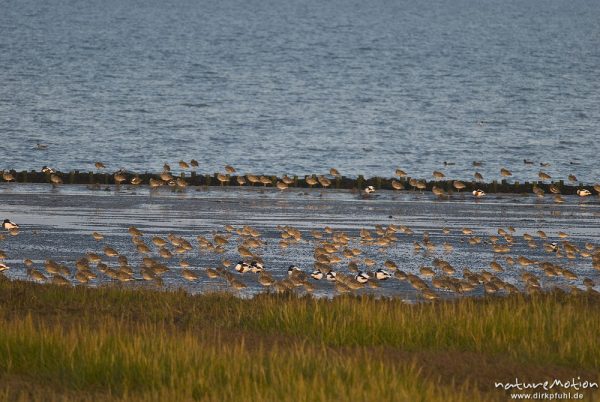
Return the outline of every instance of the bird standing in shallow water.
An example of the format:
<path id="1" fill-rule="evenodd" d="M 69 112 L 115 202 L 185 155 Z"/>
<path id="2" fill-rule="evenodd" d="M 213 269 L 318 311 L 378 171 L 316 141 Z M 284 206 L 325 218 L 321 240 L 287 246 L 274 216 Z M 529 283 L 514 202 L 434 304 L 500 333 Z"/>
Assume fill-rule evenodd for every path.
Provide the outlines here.
<path id="1" fill-rule="evenodd" d="M 466 187 L 466 185 L 462 182 L 457 180 L 453 182 L 453 186 L 456 190 L 460 192 L 460 190 L 465 189 Z"/>
<path id="2" fill-rule="evenodd" d="M 198 275 L 192 271 L 188 269 L 183 269 L 182 271 L 182 275 L 186 280 L 190 281 L 194 281 L 198 279 Z"/>
<path id="3" fill-rule="evenodd" d="M 355 276 L 355 280 L 359 283 L 362 284 L 367 283 L 369 279 L 369 275 L 362 271 L 361 271 Z"/>
<path id="4" fill-rule="evenodd" d="M 251 265 L 243 261 L 239 261 L 234 268 L 237 272 L 243 273 L 247 272 L 251 270 Z"/>
<path id="5" fill-rule="evenodd" d="M 320 280 L 322 279 L 324 275 L 322 271 L 318 269 L 311 273 L 311 277 L 316 280 Z"/>
<path id="6" fill-rule="evenodd" d="M 375 192 L 375 188 L 372 186 L 368 186 L 363 190 L 362 195 L 363 198 L 368 198 Z"/>
<path id="7" fill-rule="evenodd" d="M 376 279 L 381 280 L 386 280 L 390 278 L 391 276 L 388 272 L 380 268 L 375 273 L 375 275 Z"/>
<path id="8" fill-rule="evenodd" d="M 591 192 L 589 190 L 585 189 L 579 189 L 581 190 L 577 190 L 577 195 L 581 197 L 591 196 Z"/>
<path id="9" fill-rule="evenodd" d="M 13 222 L 8 219 L 5 219 L 3 222 L 2 226 L 5 230 L 18 229 L 19 227 L 19 225 Z"/>
<path id="10" fill-rule="evenodd" d="M 250 270 L 254 273 L 258 273 L 263 271 L 264 270 L 264 266 L 261 262 L 257 261 L 252 261 L 250 264 Z"/>
<path id="11" fill-rule="evenodd" d="M 50 180 L 53 186 L 55 186 L 63 183 L 63 182 L 62 178 L 58 175 L 54 173 L 53 172 L 50 176 Z"/>

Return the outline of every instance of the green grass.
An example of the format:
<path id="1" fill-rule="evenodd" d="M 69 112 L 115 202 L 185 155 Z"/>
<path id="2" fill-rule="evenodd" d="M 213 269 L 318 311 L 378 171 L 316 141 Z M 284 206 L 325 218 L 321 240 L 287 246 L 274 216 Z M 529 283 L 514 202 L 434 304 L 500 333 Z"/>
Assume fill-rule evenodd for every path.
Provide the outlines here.
<path id="1" fill-rule="evenodd" d="M 430 304 L 408 305 L 398 300 L 379 300 L 369 297 L 342 297 L 331 300 L 302 298 L 291 295 L 263 295 L 247 301 L 225 293 L 192 296 L 180 291 L 168 292 L 110 287 L 97 288 L 67 288 L 0 279 L 0 399 L 23 400 L 210 400 L 228 401 L 399 400 L 506 400 L 507 393 L 493 389 L 493 382 L 522 378 L 538 382 L 543 379 L 580 377 L 600 381 L 600 349 L 597 337 L 600 332 L 600 298 L 590 293 L 577 296 L 555 293 L 530 297 L 518 295 L 505 298 L 465 299 Z M 587 391 L 585 400 L 593 400 L 598 392 Z"/>

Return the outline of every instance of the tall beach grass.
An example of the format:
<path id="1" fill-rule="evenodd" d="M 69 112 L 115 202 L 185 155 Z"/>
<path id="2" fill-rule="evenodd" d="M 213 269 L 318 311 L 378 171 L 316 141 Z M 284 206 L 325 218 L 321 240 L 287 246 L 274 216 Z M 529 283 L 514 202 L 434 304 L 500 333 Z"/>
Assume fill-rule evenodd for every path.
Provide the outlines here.
<path id="1" fill-rule="evenodd" d="M 92 288 L 69 288 L 0 279 L 0 398 L 18 400 L 219 400 L 291 401 L 346 400 L 505 400 L 506 394 L 493 388 L 493 382 L 528 375 L 541 377 L 584 376 L 588 380 L 599 380 L 600 350 L 596 335 L 600 333 L 600 298 L 594 294 L 570 295 L 552 293 L 530 297 L 517 295 L 504 298 L 469 299 L 412 305 L 393 299 L 377 299 L 370 297 L 339 297 L 332 300 L 272 294 L 262 295 L 248 301 L 226 293 L 191 295 L 184 292 L 112 287 Z M 590 390 L 586 400 L 597 397 Z"/>

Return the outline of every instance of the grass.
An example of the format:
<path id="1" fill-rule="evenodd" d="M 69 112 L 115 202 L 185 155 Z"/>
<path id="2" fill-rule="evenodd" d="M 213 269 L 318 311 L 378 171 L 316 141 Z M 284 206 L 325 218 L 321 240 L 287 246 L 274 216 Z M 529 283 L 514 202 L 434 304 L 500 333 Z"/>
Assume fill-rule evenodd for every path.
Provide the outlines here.
<path id="1" fill-rule="evenodd" d="M 304 298 L 291 295 L 263 295 L 247 301 L 225 293 L 192 296 L 182 291 L 162 292 L 145 289 L 62 287 L 1 279 L 0 284 L 0 400 L 133 400 L 138 401 L 172 400 L 244 401 L 405 400 L 418 401 L 507 400 L 508 393 L 493 388 L 494 381 L 561 379 L 578 378 L 600 382 L 600 350 L 596 336 L 600 333 L 600 297 L 594 294 L 570 295 L 555 293 L 529 297 L 519 295 L 503 298 L 467 299 L 409 306 L 398 300 L 375 299 L 371 297 L 341 297 L 331 300 Z M 585 401 L 600 397 L 598 391 L 587 391 Z"/>

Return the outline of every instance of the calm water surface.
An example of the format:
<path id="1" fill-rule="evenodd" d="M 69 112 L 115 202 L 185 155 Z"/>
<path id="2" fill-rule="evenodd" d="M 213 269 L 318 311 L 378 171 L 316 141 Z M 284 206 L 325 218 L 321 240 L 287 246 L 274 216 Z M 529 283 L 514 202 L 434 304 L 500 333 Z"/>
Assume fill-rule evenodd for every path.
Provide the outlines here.
<path id="1" fill-rule="evenodd" d="M 229 162 L 244 172 L 301 174 L 326 171 L 333 165 L 346 175 L 392 175 L 395 167 L 402 167 L 414 176 L 429 177 L 434 169 L 442 169 L 448 176 L 465 179 L 473 176 L 472 160 L 487 161 L 479 170 L 489 180 L 498 178 L 501 166 L 512 167 L 515 180 L 536 179 L 541 160 L 552 165 L 543 169 L 558 179 L 574 172 L 585 183 L 600 180 L 600 167 L 596 162 L 600 122 L 600 3 L 596 0 L 441 0 L 355 1 L 277 0 L 169 1 L 5 0 L 0 3 L 0 149 L 3 168 L 30 169 L 49 164 L 62 170 L 90 168 L 94 160 L 102 160 L 112 169 L 158 170 L 164 161 L 199 159 L 202 171 L 215 172 Z M 37 141 L 50 144 L 46 152 L 33 149 Z M 537 162 L 535 166 L 522 164 L 525 158 Z M 443 161 L 456 163 L 444 168 Z"/>

